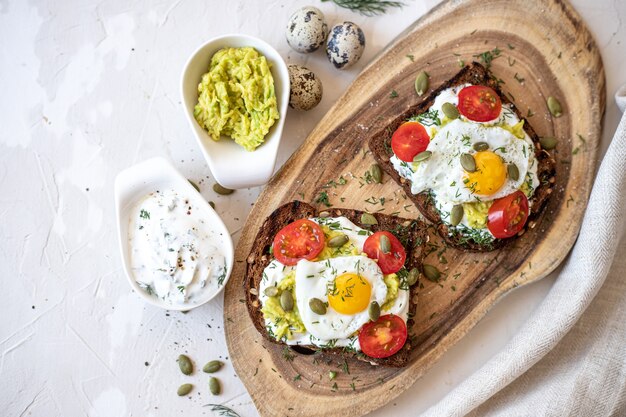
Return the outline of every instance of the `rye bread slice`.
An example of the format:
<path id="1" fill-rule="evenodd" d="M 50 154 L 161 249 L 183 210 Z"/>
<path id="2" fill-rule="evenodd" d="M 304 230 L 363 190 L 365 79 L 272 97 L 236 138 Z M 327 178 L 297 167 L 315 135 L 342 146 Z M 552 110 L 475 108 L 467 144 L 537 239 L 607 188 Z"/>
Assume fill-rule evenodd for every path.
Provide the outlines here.
<path id="1" fill-rule="evenodd" d="M 512 102 L 504 95 L 495 79 L 487 69 L 479 63 L 473 62 L 462 69 L 453 77 L 435 90 L 422 101 L 413 105 L 403 113 L 399 115 L 384 129 L 375 133 L 368 141 L 369 147 L 375 159 L 381 166 L 403 189 L 425 218 L 434 223 L 439 233 L 448 244 L 462 250 L 477 252 L 484 252 L 493 250 L 501 247 L 515 238 L 503 239 L 495 239 L 493 243 L 489 245 L 481 244 L 454 233 L 443 222 L 427 190 L 416 195 L 412 194 L 410 181 L 401 177 L 390 162 L 390 158 L 393 154 L 391 147 L 391 137 L 394 131 L 410 117 L 426 112 L 433 104 L 436 98 L 443 90 L 463 84 L 482 85 L 489 86 L 497 92 L 503 104 L 509 104 L 520 120 L 525 120 L 524 129 L 535 145 L 535 153 L 538 163 L 538 176 L 540 183 L 531 199 L 532 205 L 525 228 L 540 214 L 552 192 L 552 187 L 555 182 L 556 163 L 553 153 L 542 149 L 540 145 L 538 136 L 528 121 L 521 114 Z M 524 233 L 525 229 L 519 232 L 518 236 Z"/>
<path id="2" fill-rule="evenodd" d="M 246 261 L 247 265 L 243 283 L 245 294 L 245 300 L 249 315 L 258 331 L 268 340 L 274 343 L 283 344 L 268 335 L 258 296 L 261 281 L 264 270 L 274 257 L 270 253 L 270 248 L 278 231 L 288 224 L 298 219 L 314 217 L 318 215 L 317 210 L 309 204 L 298 201 L 293 201 L 278 208 L 265 220 L 255 239 L 254 244 Z M 410 220 L 378 213 L 372 214 L 378 221 L 378 225 L 366 226 L 360 222 L 362 211 L 348 209 L 334 208 L 327 210 L 332 217 L 344 216 L 358 226 L 368 229 L 374 232 L 384 230 L 392 232 L 404 245 L 407 255 L 405 265 L 406 269 L 417 268 L 421 271 L 422 262 L 424 255 L 424 248 L 428 238 L 425 224 L 418 220 Z M 347 359 L 354 358 L 376 365 L 382 365 L 392 367 L 405 367 L 410 358 L 410 352 L 413 347 L 410 336 L 401 350 L 388 358 L 380 359 L 371 358 L 361 353 L 355 353 L 339 347 L 330 349 L 323 349 L 310 345 L 299 345 L 297 352 L 309 350 L 339 355 Z M 409 303 L 409 319 L 406 326 L 410 331 L 414 323 L 412 318 L 415 314 L 417 298 L 418 282 L 410 288 Z"/>

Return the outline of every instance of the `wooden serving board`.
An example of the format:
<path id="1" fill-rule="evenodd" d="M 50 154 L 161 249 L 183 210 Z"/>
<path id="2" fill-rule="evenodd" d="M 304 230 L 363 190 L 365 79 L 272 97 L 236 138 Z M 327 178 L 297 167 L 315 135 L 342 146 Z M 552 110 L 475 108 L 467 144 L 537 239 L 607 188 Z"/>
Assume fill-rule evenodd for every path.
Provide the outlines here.
<path id="1" fill-rule="evenodd" d="M 260 195 L 246 223 L 235 256 L 235 266 L 225 292 L 225 332 L 233 364 L 262 416 L 316 416 L 363 415 L 389 402 L 413 384 L 450 347 L 465 335 L 504 294 L 516 287 L 543 278 L 564 259 L 577 237 L 594 175 L 605 102 L 605 79 L 598 48 L 579 16 L 565 0 L 470 0 L 445 2 L 427 14 L 387 47 L 359 76 Z M 501 250 L 485 254 L 464 253 L 447 247 L 432 233 L 427 263 L 436 265 L 444 274 L 437 284 L 421 277 L 416 323 L 412 330 L 418 344 L 408 367 L 401 369 L 378 367 L 352 361 L 345 366 L 340 359 L 319 354 L 309 356 L 284 352 L 282 347 L 266 342 L 254 327 L 247 314 L 242 285 L 246 260 L 257 231 L 266 217 L 281 204 L 298 198 L 324 208 L 317 200 L 324 191 L 333 206 L 391 213 L 410 218 L 418 217 L 418 212 L 398 186 L 386 175 L 382 184 L 370 184 L 364 174 L 374 161 L 367 148 L 367 140 L 419 99 L 413 86 L 416 75 L 424 69 L 430 74 L 430 91 L 458 72 L 462 61 L 468 63 L 487 50 L 498 56 L 491 63 L 491 71 L 505 83 L 501 86 L 540 135 L 558 137 L 556 186 L 547 208 L 533 226 L 523 236 Z M 564 116 L 552 119 L 546 105 L 547 96 L 556 96 L 564 107 Z M 335 380 L 328 379 L 329 369 L 338 372 Z"/>

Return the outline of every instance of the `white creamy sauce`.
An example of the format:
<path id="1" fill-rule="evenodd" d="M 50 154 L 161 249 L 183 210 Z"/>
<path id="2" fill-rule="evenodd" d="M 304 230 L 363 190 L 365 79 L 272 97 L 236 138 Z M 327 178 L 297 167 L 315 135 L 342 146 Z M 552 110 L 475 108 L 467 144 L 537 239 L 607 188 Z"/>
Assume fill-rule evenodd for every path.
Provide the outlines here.
<path id="1" fill-rule="evenodd" d="M 326 288 L 328 282 L 333 280 L 335 276 L 345 272 L 358 271 L 372 283 L 372 296 L 382 305 L 388 291 L 382 279 L 383 275 L 376 263 L 362 255 L 340 257 L 318 262 L 301 261 L 295 266 L 286 266 L 274 259 L 265 268 L 259 290 L 259 300 L 263 305 L 268 299 L 264 292 L 266 288 L 277 285 L 291 271 L 296 271 L 295 300 L 304 324 L 308 323 L 312 331 L 305 331 L 304 333 L 292 332 L 292 337 L 284 342 L 289 345 L 312 345 L 320 347 L 348 347 L 360 352 L 358 334 L 354 334 L 366 321 L 362 318 L 367 315 L 367 311 L 350 316 L 343 319 L 336 313 L 329 310 L 326 317 L 316 315 L 309 311 L 308 300 L 311 296 L 327 301 Z M 365 240 L 372 233 L 359 227 L 344 217 L 332 217 L 328 218 L 311 218 L 310 220 L 346 234 L 357 249 L 362 253 Z M 396 314 L 406 322 L 408 318 L 409 298 L 409 291 L 399 289 L 397 298 L 389 310 L 380 314 Z M 265 319 L 265 325 L 273 332 L 276 326 L 271 320 Z M 330 269 L 326 269 L 323 264 L 328 263 L 334 265 L 335 273 L 329 274 Z M 360 258 L 359 267 L 353 267 Z"/>
<path id="2" fill-rule="evenodd" d="M 139 202 L 131 211 L 128 234 L 131 267 L 134 278 L 140 287 L 149 294 L 175 306 L 192 306 L 200 302 L 209 293 L 214 294 L 222 285 L 227 272 L 226 260 L 219 247 L 224 238 L 221 233 L 210 227 L 205 220 L 211 213 L 194 203 L 192 198 L 180 194 L 173 190 L 152 192 Z"/>

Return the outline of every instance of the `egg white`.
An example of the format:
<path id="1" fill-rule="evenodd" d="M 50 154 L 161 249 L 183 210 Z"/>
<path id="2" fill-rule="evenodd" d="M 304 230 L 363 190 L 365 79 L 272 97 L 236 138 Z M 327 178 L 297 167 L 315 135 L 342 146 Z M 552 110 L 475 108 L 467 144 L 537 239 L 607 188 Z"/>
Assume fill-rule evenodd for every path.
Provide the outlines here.
<path id="1" fill-rule="evenodd" d="M 313 313 L 309 306 L 309 299 L 315 297 L 327 302 L 327 284 L 343 273 L 356 273 L 369 281 L 372 288 L 370 302 L 375 300 L 382 306 L 387 295 L 387 288 L 384 282 L 382 272 L 374 260 L 369 259 L 364 255 L 331 258 L 327 260 L 312 262 L 302 260 L 295 266 L 286 266 L 274 259 L 265 268 L 259 289 L 259 299 L 262 304 L 269 298 L 263 293 L 267 287 L 276 285 L 290 272 L 295 271 L 295 301 L 306 331 L 302 333 L 292 332 L 292 338 L 285 341 L 288 345 L 312 345 L 320 347 L 346 347 L 352 350 L 360 351 L 357 332 L 369 319 L 367 310 L 351 315 L 344 315 L 334 311 L 329 305 L 326 315 L 321 316 Z M 362 252 L 364 242 L 371 232 L 357 226 L 345 217 L 332 217 L 330 218 L 312 218 L 311 220 L 328 226 L 334 230 L 340 230 L 347 235 L 352 243 Z M 408 320 L 409 290 L 400 289 L 392 306 L 380 314 L 396 314 L 406 322 Z M 265 319 L 265 325 L 273 331 L 275 327 L 271 320 Z"/>

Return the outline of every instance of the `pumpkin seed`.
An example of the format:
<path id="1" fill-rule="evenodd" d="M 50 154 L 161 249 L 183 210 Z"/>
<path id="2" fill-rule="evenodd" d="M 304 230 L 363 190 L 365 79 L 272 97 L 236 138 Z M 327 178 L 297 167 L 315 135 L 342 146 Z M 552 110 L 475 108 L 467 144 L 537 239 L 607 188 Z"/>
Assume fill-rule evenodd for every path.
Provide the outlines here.
<path id="1" fill-rule="evenodd" d="M 280 297 L 280 303 L 282 308 L 285 312 L 289 312 L 293 310 L 294 304 L 293 295 L 292 297 L 291 291 L 287 290 L 283 291 Z"/>
<path id="2" fill-rule="evenodd" d="M 391 243 L 389 237 L 383 234 L 384 235 L 381 235 L 379 240 L 380 248 L 383 254 L 389 254 L 391 251 Z"/>
<path id="3" fill-rule="evenodd" d="M 264 294 L 269 297 L 274 297 L 278 295 L 279 293 L 279 289 L 275 286 L 269 286 L 264 290 Z"/>
<path id="4" fill-rule="evenodd" d="M 325 303 L 321 300 L 317 298 L 311 298 L 309 301 L 309 306 L 311 310 L 315 313 L 319 315 L 325 315 L 327 311 L 327 308 Z"/>
<path id="5" fill-rule="evenodd" d="M 203 368 L 203 372 L 208 373 L 212 373 L 216 372 L 221 369 L 222 365 L 223 367 L 223 362 L 222 362 L 218 360 L 212 360 L 207 363 Z"/>
<path id="6" fill-rule="evenodd" d="M 441 275 L 440 271 L 434 266 L 429 264 L 423 264 L 423 272 L 426 278 L 433 282 L 438 282 L 439 279 Z"/>
<path id="7" fill-rule="evenodd" d="M 190 358 L 185 355 L 181 354 L 178 358 L 178 364 L 180 369 L 182 373 L 186 375 L 190 375 L 193 371 L 193 366 L 191 361 Z"/>
<path id="8" fill-rule="evenodd" d="M 189 183 L 196 189 L 196 191 L 200 192 L 200 189 L 198 185 L 193 181 L 188 179 Z"/>
<path id="9" fill-rule="evenodd" d="M 489 149 L 489 147 L 488 143 L 484 142 L 477 142 L 473 144 L 473 149 L 478 152 L 483 151 L 485 151 Z"/>
<path id="10" fill-rule="evenodd" d="M 462 204 L 456 204 L 458 205 L 454 205 L 450 213 L 450 224 L 454 226 L 457 226 L 461 221 L 463 217 L 464 213 L 464 209 Z"/>
<path id="11" fill-rule="evenodd" d="M 233 193 L 235 191 L 234 190 L 224 187 L 218 183 L 216 183 L 213 185 L 213 189 L 217 194 L 222 195 L 229 195 Z"/>
<path id="12" fill-rule="evenodd" d="M 374 216 L 372 214 L 368 213 L 363 213 L 360 220 L 363 225 L 374 225 L 378 224 L 378 222 Z"/>
<path id="13" fill-rule="evenodd" d="M 329 371 L 329 379 L 332 380 L 336 378 L 337 372 L 335 371 Z"/>
<path id="14" fill-rule="evenodd" d="M 541 137 L 540 139 L 540 143 L 543 149 L 547 150 L 551 150 L 555 148 L 557 144 L 557 142 L 556 138 L 547 136 L 545 137 Z"/>
<path id="15" fill-rule="evenodd" d="M 327 243 L 329 247 L 334 248 L 339 248 L 346 244 L 349 240 L 348 236 L 344 234 L 339 235 L 332 237 L 334 238 L 329 239 L 328 243 Z"/>
<path id="16" fill-rule="evenodd" d="M 377 321 L 380 316 L 380 307 L 377 301 L 372 301 L 368 309 L 368 314 L 371 321 Z"/>
<path id="17" fill-rule="evenodd" d="M 447 118 L 453 120 L 458 118 L 459 117 L 459 113 L 458 109 L 454 104 L 447 102 L 442 105 L 442 111 Z"/>
<path id="18" fill-rule="evenodd" d="M 214 395 L 219 395 L 221 392 L 221 387 L 220 383 L 218 379 L 212 376 L 209 380 L 209 384 L 210 392 Z"/>
<path id="19" fill-rule="evenodd" d="M 382 183 L 382 172 L 381 167 L 377 164 L 373 164 L 370 168 L 370 172 L 373 179 L 374 179 L 375 183 Z"/>
<path id="20" fill-rule="evenodd" d="M 420 96 L 421 96 L 428 90 L 429 86 L 429 79 L 428 75 L 424 70 L 417 75 L 415 82 L 415 89 L 419 97 Z"/>
<path id="21" fill-rule="evenodd" d="M 562 110 L 561 103 L 555 97 L 551 96 L 549 96 L 547 100 L 547 105 L 549 110 L 552 115 L 553 116 L 559 118 L 562 114 Z"/>
<path id="22" fill-rule="evenodd" d="M 183 384 L 178 388 L 177 392 L 178 396 L 184 396 L 190 393 L 193 388 L 193 385 L 188 383 L 184 384 Z"/>
<path id="23" fill-rule="evenodd" d="M 509 163 L 511 164 L 508 164 L 507 169 L 508 175 L 511 180 L 516 181 L 519 179 L 519 170 L 517 166 L 513 163 Z"/>
<path id="24" fill-rule="evenodd" d="M 330 213 L 327 211 L 323 211 L 318 214 L 318 217 L 322 218 L 326 218 L 330 216 Z"/>
<path id="25" fill-rule="evenodd" d="M 465 171 L 471 173 L 476 171 L 476 163 L 474 158 L 471 154 L 463 153 L 460 157 L 460 161 L 461 165 Z"/>
<path id="26" fill-rule="evenodd" d="M 432 152 L 427 150 L 417 154 L 413 159 L 413 162 L 420 162 L 424 161 L 428 159 L 432 156 Z"/>
<path id="27" fill-rule="evenodd" d="M 419 271 L 417 268 L 413 268 L 408 272 L 407 279 L 407 283 L 409 286 L 413 286 L 417 281 L 419 276 Z"/>

